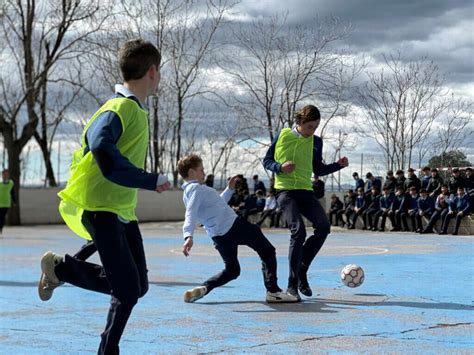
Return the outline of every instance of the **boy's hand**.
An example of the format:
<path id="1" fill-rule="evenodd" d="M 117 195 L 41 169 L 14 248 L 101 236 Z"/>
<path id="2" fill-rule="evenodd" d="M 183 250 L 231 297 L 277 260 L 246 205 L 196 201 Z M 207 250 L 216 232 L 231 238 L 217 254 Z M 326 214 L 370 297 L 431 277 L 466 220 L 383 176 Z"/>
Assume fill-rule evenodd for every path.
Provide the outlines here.
<path id="1" fill-rule="evenodd" d="M 347 167 L 349 165 L 348 158 L 344 156 L 343 158 L 342 156 L 342 158 L 338 160 L 338 164 L 343 168 Z"/>
<path id="2" fill-rule="evenodd" d="M 233 176 L 230 180 L 229 178 L 228 185 L 228 187 L 231 189 L 235 189 L 236 183 L 241 179 L 237 176 Z"/>
<path id="3" fill-rule="evenodd" d="M 287 161 L 281 165 L 281 171 L 284 173 L 290 173 L 295 169 L 296 165 L 293 161 Z"/>
<path id="4" fill-rule="evenodd" d="M 191 236 L 187 238 L 183 245 L 183 249 L 182 250 L 183 254 L 187 257 L 189 256 L 189 253 L 193 245 L 193 236 L 192 238 Z"/>
<path id="5" fill-rule="evenodd" d="M 171 185 L 169 182 L 167 182 L 163 184 L 156 187 L 155 191 L 159 193 L 163 192 L 169 189 Z"/>

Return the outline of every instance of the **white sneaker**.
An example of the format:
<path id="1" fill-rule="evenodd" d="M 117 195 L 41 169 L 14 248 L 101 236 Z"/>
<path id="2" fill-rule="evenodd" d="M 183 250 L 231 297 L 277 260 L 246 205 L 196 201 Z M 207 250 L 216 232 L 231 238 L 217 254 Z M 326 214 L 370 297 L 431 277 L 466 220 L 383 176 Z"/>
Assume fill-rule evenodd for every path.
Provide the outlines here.
<path id="1" fill-rule="evenodd" d="M 184 302 L 189 302 L 187 303 L 194 302 L 203 297 L 207 292 L 207 287 L 203 286 L 199 286 L 185 292 L 184 295 Z"/>
<path id="2" fill-rule="evenodd" d="M 45 301 L 49 300 L 52 296 L 54 289 L 62 285 L 64 282 L 60 281 L 57 277 L 54 270 L 55 266 L 59 264 L 64 258 L 50 251 L 47 251 L 43 256 L 41 260 L 41 266 L 42 272 L 38 286 L 38 293 L 41 300 Z"/>
<path id="3" fill-rule="evenodd" d="M 277 291 L 279 292 L 267 292 L 266 295 L 266 302 L 269 303 L 295 303 L 300 301 L 297 297 L 289 293 L 281 291 Z"/>

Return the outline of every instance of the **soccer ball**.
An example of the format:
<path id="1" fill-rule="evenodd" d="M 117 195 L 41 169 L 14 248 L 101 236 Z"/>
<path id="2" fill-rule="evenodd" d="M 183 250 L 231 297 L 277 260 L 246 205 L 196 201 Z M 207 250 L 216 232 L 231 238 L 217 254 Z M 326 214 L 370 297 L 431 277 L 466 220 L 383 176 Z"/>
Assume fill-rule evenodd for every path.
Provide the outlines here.
<path id="1" fill-rule="evenodd" d="M 363 269 L 359 266 L 355 264 L 348 264 L 350 265 L 346 265 L 341 271 L 341 274 L 340 274 L 342 282 L 347 286 L 353 288 L 360 286 L 363 283 L 364 279 L 364 273 Z"/>

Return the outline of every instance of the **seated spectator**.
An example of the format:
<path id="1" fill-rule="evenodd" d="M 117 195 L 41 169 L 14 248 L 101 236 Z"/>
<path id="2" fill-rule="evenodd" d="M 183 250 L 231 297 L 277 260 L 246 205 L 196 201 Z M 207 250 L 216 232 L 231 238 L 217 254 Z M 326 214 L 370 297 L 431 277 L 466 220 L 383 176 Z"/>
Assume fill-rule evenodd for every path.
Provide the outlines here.
<path id="1" fill-rule="evenodd" d="M 380 208 L 379 210 L 375 215 L 374 227 L 376 231 L 376 229 L 378 224 L 378 220 L 381 216 L 382 218 L 380 226 L 379 231 L 383 232 L 385 231 L 385 227 L 386 219 L 387 218 L 394 199 L 395 194 L 391 192 L 390 187 L 386 186 L 383 189 L 383 193 L 381 197 L 380 198 Z"/>
<path id="2" fill-rule="evenodd" d="M 265 185 L 261 180 L 260 182 L 259 177 L 258 175 L 254 175 L 253 177 L 254 185 L 254 193 L 255 193 L 259 190 L 261 190 L 264 196 L 266 195 L 266 189 Z"/>
<path id="3" fill-rule="evenodd" d="M 391 221 L 393 227 L 391 230 L 392 232 L 401 230 L 403 223 L 403 228 L 405 231 L 409 231 L 406 219 L 401 218 L 405 213 L 407 211 L 408 199 L 406 195 L 403 187 L 398 187 L 396 191 L 394 201 L 393 199 L 392 205 L 389 212 L 389 217 Z"/>
<path id="4" fill-rule="evenodd" d="M 237 209 L 235 209 L 236 213 L 244 219 L 247 220 L 249 215 L 255 214 L 259 212 L 259 210 L 257 207 L 257 198 L 256 194 L 249 195 L 247 191 L 243 191 L 246 193 L 243 198 L 243 202 L 241 202 Z"/>
<path id="5" fill-rule="evenodd" d="M 340 216 L 338 218 L 342 219 L 342 215 L 344 214 L 347 222 L 346 225 L 349 226 L 350 224 L 351 217 L 354 212 L 355 202 L 356 197 L 352 189 L 349 189 L 347 193 L 344 197 L 344 206 L 343 210 L 339 212 Z"/>
<path id="6" fill-rule="evenodd" d="M 359 188 L 360 188 L 364 189 L 365 185 L 363 179 L 359 178 L 359 176 L 357 172 L 353 172 L 353 174 L 352 175 L 355 181 L 355 187 L 354 191 L 356 191 L 357 192 Z"/>
<path id="7" fill-rule="evenodd" d="M 462 218 L 469 214 L 470 210 L 470 206 L 469 197 L 465 192 L 463 187 L 458 187 L 457 195 L 450 203 L 448 208 L 448 212 L 445 216 L 442 223 L 441 230 L 439 234 L 447 234 L 447 231 L 449 224 L 451 218 L 456 217 L 456 222 L 454 231 L 452 234 L 457 236 Z"/>
<path id="8" fill-rule="evenodd" d="M 465 183 L 464 178 L 460 175 L 460 171 L 457 167 L 452 170 L 452 175 L 449 179 L 448 181 L 448 185 L 449 193 L 454 195 L 456 194 L 459 187 L 463 188 L 464 190 Z"/>
<path id="9" fill-rule="evenodd" d="M 422 168 L 422 178 L 421 176 L 422 188 L 423 188 L 427 190 L 429 181 L 431 177 L 431 168 L 427 166 L 426 166 Z"/>
<path id="10" fill-rule="evenodd" d="M 375 231 L 377 228 L 373 224 L 373 218 L 380 210 L 380 189 L 376 186 L 371 187 L 371 193 L 368 197 L 367 204 L 367 209 L 363 213 L 364 225 L 362 229 L 367 229 Z"/>
<path id="11" fill-rule="evenodd" d="M 423 216 L 429 220 L 435 209 L 435 203 L 433 199 L 427 193 L 426 189 L 422 188 L 420 191 L 420 197 L 418 200 L 418 211 L 416 217 L 416 223 L 417 228 L 415 232 L 422 233 L 423 230 L 422 219 Z"/>
<path id="12" fill-rule="evenodd" d="M 278 205 L 277 201 L 273 192 L 270 190 L 267 194 L 267 196 L 265 202 L 265 206 L 261 214 L 260 219 L 256 224 L 259 226 L 261 226 L 267 217 L 270 217 L 270 227 L 273 227 L 275 224 L 275 215 L 277 211 Z"/>
<path id="13" fill-rule="evenodd" d="M 417 231 L 417 228 L 416 217 L 418 213 L 418 202 L 419 196 L 417 192 L 417 188 L 414 186 L 412 186 L 409 191 L 409 195 L 407 197 L 407 211 L 402 213 L 402 219 L 407 219 L 407 217 L 410 217 L 412 229 L 413 233 Z"/>
<path id="14" fill-rule="evenodd" d="M 441 192 L 436 198 L 435 204 L 435 208 L 426 227 L 423 229 L 421 233 L 433 233 L 433 228 L 435 224 L 439 219 L 443 220 L 445 215 L 448 211 L 450 200 L 449 193 L 447 185 L 443 185 L 441 188 Z"/>
<path id="15" fill-rule="evenodd" d="M 466 195 L 467 194 L 470 196 L 474 195 L 474 177 L 472 174 L 472 169 L 469 167 L 465 169 L 465 177 L 464 179 Z"/>
<path id="16" fill-rule="evenodd" d="M 367 182 L 367 190 L 366 194 L 368 195 L 372 193 L 372 187 L 377 187 L 380 194 L 380 192 L 382 187 L 382 183 L 380 179 L 376 178 L 371 172 L 369 172 L 366 174 Z"/>
<path id="17" fill-rule="evenodd" d="M 339 217 L 341 217 L 341 224 L 343 225 L 344 223 L 341 215 L 339 212 L 343 210 L 343 204 L 342 202 L 337 195 L 333 194 L 331 197 L 331 202 L 329 212 L 329 220 L 332 226 L 338 226 Z M 334 216 L 335 221 L 333 224 L 333 217 Z"/>
<path id="18" fill-rule="evenodd" d="M 359 188 L 357 191 L 357 195 L 354 208 L 354 212 L 349 226 L 347 227 L 350 229 L 354 229 L 356 225 L 357 218 L 362 215 L 362 214 L 365 210 L 367 207 L 367 197 L 364 192 L 364 188 Z"/>
<path id="19" fill-rule="evenodd" d="M 396 175 L 397 182 L 396 185 L 396 192 L 398 188 L 401 187 L 406 191 L 405 188 L 405 181 L 406 179 L 404 175 L 404 171 L 402 170 L 397 170 Z"/>
<path id="20" fill-rule="evenodd" d="M 313 191 L 316 198 L 317 199 L 323 198 L 325 193 L 325 185 L 324 181 L 320 180 L 318 175 L 313 177 L 312 185 Z"/>
<path id="21" fill-rule="evenodd" d="M 394 175 L 392 170 L 388 170 L 390 171 L 387 171 L 386 179 L 383 186 L 384 190 L 386 187 L 388 188 L 390 193 L 395 193 L 396 188 L 397 184 L 397 180 Z"/>
<path id="22" fill-rule="evenodd" d="M 439 171 L 435 168 L 431 170 L 431 177 L 429 180 L 428 184 L 427 191 L 430 197 L 435 198 L 439 195 L 441 191 L 441 187 L 443 184 L 443 179 L 439 176 L 438 172 Z"/>
<path id="23" fill-rule="evenodd" d="M 417 176 L 415 175 L 415 171 L 413 168 L 409 168 L 407 171 L 408 175 L 404 183 L 405 192 L 406 191 L 411 191 L 409 190 L 413 187 L 417 188 L 416 189 L 417 194 L 421 187 L 421 182 Z"/>

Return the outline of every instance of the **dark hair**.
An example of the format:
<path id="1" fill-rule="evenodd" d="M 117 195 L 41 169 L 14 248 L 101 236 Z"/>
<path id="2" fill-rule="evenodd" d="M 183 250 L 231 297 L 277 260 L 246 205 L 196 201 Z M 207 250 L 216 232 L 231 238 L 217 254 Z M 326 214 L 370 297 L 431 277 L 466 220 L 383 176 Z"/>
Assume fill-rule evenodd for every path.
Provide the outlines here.
<path id="1" fill-rule="evenodd" d="M 404 187 L 400 186 L 396 188 L 398 189 L 396 190 L 400 190 L 404 192 L 405 191 Z"/>
<path id="2" fill-rule="evenodd" d="M 202 165 L 202 160 L 198 155 L 192 154 L 191 154 L 180 159 L 177 165 L 177 168 L 180 175 L 185 179 L 189 176 L 189 170 L 191 169 L 195 169 L 201 165 Z"/>
<path id="3" fill-rule="evenodd" d="M 426 189 L 424 188 L 423 187 L 420 191 L 420 193 L 428 193 Z"/>
<path id="4" fill-rule="evenodd" d="M 158 70 L 161 62 L 161 55 L 157 48 L 150 42 L 139 39 L 135 39 L 125 42 L 124 45 L 119 49 L 118 58 L 120 68 L 124 81 L 142 79 L 150 68 L 154 64 Z"/>
<path id="5" fill-rule="evenodd" d="M 452 173 L 459 173 L 460 169 L 459 171 L 459 168 L 454 168 L 453 170 L 452 168 Z"/>
<path id="6" fill-rule="evenodd" d="M 406 171 L 410 172 L 414 172 L 416 171 L 412 168 L 410 168 Z"/>
<path id="7" fill-rule="evenodd" d="M 472 168 L 468 167 L 465 169 L 465 172 L 469 171 L 472 172 Z"/>
<path id="8" fill-rule="evenodd" d="M 387 175 L 393 175 L 393 171 L 392 170 L 388 170 L 387 173 Z"/>
<path id="9" fill-rule="evenodd" d="M 357 172 L 353 172 L 352 176 L 354 177 L 359 175 L 358 174 Z"/>
<path id="10" fill-rule="evenodd" d="M 264 195 L 262 190 L 260 189 L 256 191 L 255 194 L 255 195 L 262 196 Z"/>
<path id="11" fill-rule="evenodd" d="M 404 174 L 404 171 L 402 170 L 397 170 L 396 173 L 396 175 L 399 175 Z"/>
<path id="12" fill-rule="evenodd" d="M 258 179 L 258 175 L 253 175 L 253 179 Z"/>
<path id="13" fill-rule="evenodd" d="M 348 193 L 354 193 L 354 192 L 351 188 L 350 190 L 349 188 Z"/>
<path id="14" fill-rule="evenodd" d="M 366 174 L 366 178 L 370 178 L 374 176 L 371 174 L 373 173 L 369 172 Z"/>
<path id="15" fill-rule="evenodd" d="M 299 111 L 295 113 L 295 122 L 299 125 L 312 121 L 317 121 L 321 118 L 319 109 L 315 106 L 311 105 L 308 105 L 304 107 Z"/>
<path id="16" fill-rule="evenodd" d="M 410 191 L 415 191 L 418 189 L 414 186 L 412 186 L 411 188 L 410 186 Z"/>
<path id="17" fill-rule="evenodd" d="M 438 169 L 434 168 L 430 170 L 432 171 L 430 172 L 434 172 L 438 173 Z"/>
<path id="18" fill-rule="evenodd" d="M 390 188 L 386 186 L 384 188 L 383 186 L 383 191 L 390 191 Z"/>
<path id="19" fill-rule="evenodd" d="M 422 168 L 422 171 L 429 171 L 432 169 L 428 166 L 426 166 Z"/>

